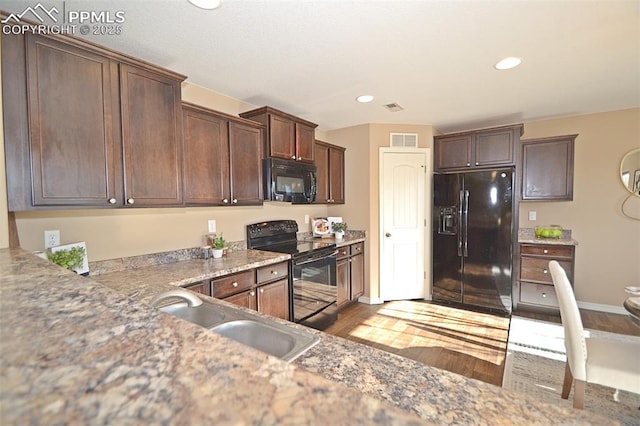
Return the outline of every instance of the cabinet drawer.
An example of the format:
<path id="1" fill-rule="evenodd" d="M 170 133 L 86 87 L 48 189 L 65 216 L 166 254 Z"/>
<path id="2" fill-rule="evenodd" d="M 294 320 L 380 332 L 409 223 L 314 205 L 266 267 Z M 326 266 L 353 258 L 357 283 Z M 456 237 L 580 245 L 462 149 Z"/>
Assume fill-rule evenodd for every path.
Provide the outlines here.
<path id="1" fill-rule="evenodd" d="M 346 258 L 350 256 L 350 246 L 342 246 L 337 249 L 338 251 L 337 256 L 337 260 L 340 260 Z"/>
<path id="2" fill-rule="evenodd" d="M 523 280 L 527 280 L 543 282 L 552 284 L 552 280 L 548 265 L 550 260 L 555 260 L 552 258 L 544 258 L 521 256 L 520 279 Z M 572 262 L 556 259 L 565 271 L 569 280 L 571 281 L 572 269 Z"/>
<path id="3" fill-rule="evenodd" d="M 573 258 L 573 246 L 546 245 L 521 245 L 521 254 L 543 255 L 544 256 Z"/>
<path id="4" fill-rule="evenodd" d="M 352 244 L 350 247 L 350 253 L 353 257 L 355 255 L 362 254 L 364 251 L 364 243 L 361 242 L 361 243 Z"/>
<path id="5" fill-rule="evenodd" d="M 284 262 L 275 264 L 262 267 L 257 270 L 257 283 L 259 284 L 271 281 L 285 277 L 288 275 L 288 262 Z"/>
<path id="6" fill-rule="evenodd" d="M 211 293 L 210 285 L 209 281 L 201 281 L 199 282 L 193 283 L 183 286 L 183 288 L 187 289 L 194 292 L 204 294 L 210 297 Z"/>
<path id="7" fill-rule="evenodd" d="M 211 286 L 212 296 L 218 298 L 222 298 L 251 288 L 254 283 L 254 272 L 251 270 L 236 274 L 235 274 L 211 281 Z"/>
<path id="8" fill-rule="evenodd" d="M 525 303 L 557 308 L 559 307 L 554 287 L 549 285 L 529 283 L 527 282 L 520 282 L 520 302 Z"/>

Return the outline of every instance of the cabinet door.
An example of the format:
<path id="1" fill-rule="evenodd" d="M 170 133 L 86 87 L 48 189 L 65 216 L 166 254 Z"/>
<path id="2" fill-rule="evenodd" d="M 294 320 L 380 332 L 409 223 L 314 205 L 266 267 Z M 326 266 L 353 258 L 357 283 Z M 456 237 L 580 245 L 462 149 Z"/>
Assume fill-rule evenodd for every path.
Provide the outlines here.
<path id="1" fill-rule="evenodd" d="M 182 205 L 182 126 L 180 82 L 169 77 L 125 64 L 120 64 L 120 80 L 125 181 L 125 194 L 126 204 L 147 206 L 160 205 Z"/>
<path id="2" fill-rule="evenodd" d="M 210 282 L 208 281 L 203 281 L 195 283 L 194 283 L 183 286 L 183 288 L 184 288 L 191 291 L 209 296 L 211 296 Z"/>
<path id="3" fill-rule="evenodd" d="M 284 279 L 272 283 L 261 286 L 257 288 L 258 307 L 258 311 L 262 313 L 283 319 L 289 320 L 289 295 L 288 280 Z"/>
<path id="4" fill-rule="evenodd" d="M 457 169 L 471 167 L 472 149 L 471 145 L 472 135 L 465 135 L 463 136 L 458 136 L 435 138 L 435 166 L 436 170 L 445 169 Z"/>
<path id="5" fill-rule="evenodd" d="M 259 205 L 263 204 L 262 181 L 262 153 L 261 148 L 263 137 L 262 129 L 244 124 L 240 123 L 236 123 L 232 121 L 229 125 L 230 178 L 231 190 L 231 203 L 239 205 Z"/>
<path id="6" fill-rule="evenodd" d="M 350 267 L 349 259 L 344 259 L 337 262 L 337 266 L 336 270 L 337 276 L 337 306 L 340 307 L 346 304 L 350 301 Z"/>
<path id="7" fill-rule="evenodd" d="M 523 163 L 522 200 L 530 201 L 541 201 L 545 200 L 560 201 L 572 201 L 573 195 L 574 141 L 577 134 L 555 138 L 548 138 L 536 140 L 522 141 Z"/>
<path id="8" fill-rule="evenodd" d="M 489 132 L 480 133 L 474 136 L 474 166 L 480 167 L 491 166 L 506 166 L 515 164 L 515 143 L 514 132 L 511 128 Z"/>
<path id="9" fill-rule="evenodd" d="M 329 153 L 329 172 L 330 202 L 333 204 L 344 204 L 345 200 L 344 191 L 344 150 L 335 148 L 330 148 Z"/>
<path id="10" fill-rule="evenodd" d="M 295 145 L 295 126 L 292 120 L 280 117 L 276 115 L 269 115 L 269 128 L 270 136 L 269 140 L 270 152 L 270 156 L 280 158 L 292 160 L 296 160 Z"/>
<path id="11" fill-rule="evenodd" d="M 230 200 L 228 125 L 228 121 L 213 115 L 191 110 L 183 107 L 184 145 L 184 169 L 185 203 L 190 204 L 224 205 L 223 199 Z"/>
<path id="12" fill-rule="evenodd" d="M 233 304 L 255 310 L 257 309 L 256 293 L 255 290 L 248 290 L 222 299 Z"/>
<path id="13" fill-rule="evenodd" d="M 364 276 L 365 272 L 364 267 L 364 255 L 360 254 L 352 257 L 351 259 L 351 269 L 350 273 L 351 285 L 351 292 L 350 299 L 355 302 L 358 298 L 364 294 Z"/>
<path id="14" fill-rule="evenodd" d="M 27 35 L 28 95 L 33 206 L 62 205 L 108 206 L 122 203 L 122 196 L 118 190 L 121 179 L 121 158 L 118 146 L 117 107 L 117 82 L 117 68 L 109 59 L 85 50 L 37 35 Z"/>
<path id="15" fill-rule="evenodd" d="M 315 163 L 317 170 L 317 191 L 315 203 L 321 204 L 328 203 L 330 191 L 329 184 L 329 147 L 323 144 L 315 143 L 314 149 L 315 153 Z"/>
<path id="16" fill-rule="evenodd" d="M 314 150 L 315 130 L 314 128 L 300 123 L 296 123 L 295 126 L 296 160 L 306 162 L 314 162 Z"/>

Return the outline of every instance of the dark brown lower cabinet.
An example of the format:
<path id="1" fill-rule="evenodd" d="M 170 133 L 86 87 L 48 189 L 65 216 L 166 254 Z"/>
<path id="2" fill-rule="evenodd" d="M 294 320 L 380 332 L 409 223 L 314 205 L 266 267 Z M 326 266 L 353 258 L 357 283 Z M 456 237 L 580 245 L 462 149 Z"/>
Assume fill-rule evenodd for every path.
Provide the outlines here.
<path id="1" fill-rule="evenodd" d="M 288 262 L 283 262 L 222 277 L 210 281 L 210 295 L 236 305 L 259 311 L 264 314 L 284 319 L 289 321 L 289 297 L 288 274 Z M 200 283 L 195 283 L 197 289 Z"/>
<path id="2" fill-rule="evenodd" d="M 347 305 L 355 301 L 364 294 L 364 243 L 361 242 L 338 248 L 337 274 L 337 289 L 338 293 L 337 300 L 337 304 L 339 308 Z"/>
<path id="3" fill-rule="evenodd" d="M 211 287 L 209 281 L 200 281 L 200 282 L 189 284 L 182 287 L 184 288 L 191 291 L 209 296 L 211 296 Z"/>

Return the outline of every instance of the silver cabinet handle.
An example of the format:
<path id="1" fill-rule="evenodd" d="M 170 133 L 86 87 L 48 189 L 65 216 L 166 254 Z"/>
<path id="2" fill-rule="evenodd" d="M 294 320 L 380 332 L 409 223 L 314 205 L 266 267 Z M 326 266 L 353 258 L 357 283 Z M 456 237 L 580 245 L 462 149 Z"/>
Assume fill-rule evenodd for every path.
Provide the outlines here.
<path id="1" fill-rule="evenodd" d="M 466 166 L 469 167 L 472 165 L 470 163 L 466 163 Z"/>
<path id="2" fill-rule="evenodd" d="M 544 254 L 548 254 L 548 250 L 546 249 L 544 249 L 543 252 Z"/>
<path id="3" fill-rule="evenodd" d="M 479 165 L 479 162 L 476 162 L 475 164 L 476 166 Z"/>
<path id="4" fill-rule="evenodd" d="M 229 199 L 225 198 L 221 201 L 225 204 L 228 204 L 228 200 Z"/>
<path id="5" fill-rule="evenodd" d="M 250 294 L 250 296 L 253 296 L 251 297 L 255 296 L 255 292 L 253 291 L 251 291 Z"/>
<path id="6" fill-rule="evenodd" d="M 302 158 L 303 157 L 298 157 L 297 160 L 301 160 Z"/>
<path id="7" fill-rule="evenodd" d="M 385 237 L 387 237 L 387 238 L 392 236 L 392 234 L 388 232 L 386 234 L 385 232 Z"/>
<path id="8" fill-rule="evenodd" d="M 237 204 L 238 200 L 234 198 L 232 201 L 232 204 Z"/>
<path id="9" fill-rule="evenodd" d="M 127 199 L 127 204 L 133 205 L 135 202 L 136 201 L 132 198 L 128 198 L 130 199 Z"/>
<path id="10" fill-rule="evenodd" d="M 296 156 L 294 155 L 290 158 L 294 160 L 296 159 Z"/>
<path id="11" fill-rule="evenodd" d="M 264 290 L 262 287 L 260 290 L 261 295 L 263 292 L 264 294 Z"/>
<path id="12" fill-rule="evenodd" d="M 543 272 L 544 274 L 548 274 L 548 270 L 546 269 L 544 269 Z"/>
<path id="13" fill-rule="evenodd" d="M 546 293 L 542 293 L 542 298 L 546 298 L 547 297 Z"/>
<path id="14" fill-rule="evenodd" d="M 115 198 L 111 198 L 108 200 L 109 204 L 116 204 L 116 200 L 117 201 Z"/>
<path id="15" fill-rule="evenodd" d="M 271 270 L 270 273 L 273 275 L 277 275 L 278 273 L 279 272 L 275 270 Z"/>
<path id="16" fill-rule="evenodd" d="M 238 282 L 233 282 L 232 285 L 232 287 L 236 288 L 237 286 L 238 288 Z"/>

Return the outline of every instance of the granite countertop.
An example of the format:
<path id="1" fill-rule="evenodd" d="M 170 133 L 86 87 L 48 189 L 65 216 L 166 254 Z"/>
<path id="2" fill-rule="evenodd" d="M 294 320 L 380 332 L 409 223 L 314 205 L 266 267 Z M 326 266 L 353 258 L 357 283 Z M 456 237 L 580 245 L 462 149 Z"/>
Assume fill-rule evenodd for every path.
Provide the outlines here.
<path id="1" fill-rule="evenodd" d="M 561 245 L 577 246 L 578 242 L 572 238 L 571 231 L 572 230 L 564 229 L 561 238 L 539 238 L 535 236 L 535 232 L 534 228 L 522 228 L 518 230 L 518 243 L 529 244 Z"/>
<path id="2" fill-rule="evenodd" d="M 535 399 L 310 329 L 321 337 L 321 342 L 292 363 L 287 363 L 147 306 L 148 299 L 168 288 L 242 268 L 241 257 L 259 262 L 277 262 L 278 257 L 255 260 L 251 250 L 228 257 L 212 268 L 211 261 L 190 261 L 107 274 L 88 278 L 80 277 L 21 250 L 0 250 L 0 293 L 0 342 L 0 412 L 4 424 L 36 423 L 45 417 L 49 423 L 291 424 L 485 424 L 506 423 L 547 424 L 607 424 L 608 420 L 587 413 L 539 402 Z M 126 297 L 131 291 L 149 292 L 134 298 Z M 273 319 L 299 329 L 303 326 Z M 193 277 L 185 276 L 192 267 Z"/>

